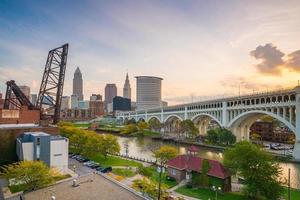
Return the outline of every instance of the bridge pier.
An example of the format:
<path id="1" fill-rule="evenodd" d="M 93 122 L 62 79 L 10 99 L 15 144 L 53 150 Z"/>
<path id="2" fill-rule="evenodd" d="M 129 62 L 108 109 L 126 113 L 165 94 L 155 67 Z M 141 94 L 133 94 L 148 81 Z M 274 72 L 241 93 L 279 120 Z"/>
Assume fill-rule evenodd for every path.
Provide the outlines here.
<path id="1" fill-rule="evenodd" d="M 300 160 L 300 88 L 297 87 L 296 102 L 296 125 L 295 140 L 293 156 L 295 159 Z"/>

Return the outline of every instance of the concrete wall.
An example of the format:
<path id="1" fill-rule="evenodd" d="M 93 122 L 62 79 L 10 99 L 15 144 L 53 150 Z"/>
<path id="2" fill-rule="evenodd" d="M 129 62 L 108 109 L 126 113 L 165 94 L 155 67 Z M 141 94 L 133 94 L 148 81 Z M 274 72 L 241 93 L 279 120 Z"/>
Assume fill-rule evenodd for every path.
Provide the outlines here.
<path id="1" fill-rule="evenodd" d="M 52 140 L 51 143 L 50 152 L 51 150 L 50 156 L 51 154 L 50 161 L 50 167 L 55 167 L 63 173 L 67 171 L 68 167 L 68 143 L 69 143 L 68 139 L 64 139 L 66 140 Z"/>
<path id="2" fill-rule="evenodd" d="M 22 151 L 23 155 L 22 159 L 25 160 L 32 160 L 34 159 L 33 144 L 32 142 L 25 142 L 27 143 L 22 143 Z"/>

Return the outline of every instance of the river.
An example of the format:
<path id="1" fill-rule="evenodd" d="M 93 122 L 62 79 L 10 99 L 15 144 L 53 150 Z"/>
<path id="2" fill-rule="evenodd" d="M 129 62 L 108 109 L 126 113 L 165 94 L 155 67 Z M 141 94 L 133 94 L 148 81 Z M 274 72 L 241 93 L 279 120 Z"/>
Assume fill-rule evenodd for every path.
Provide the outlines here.
<path id="1" fill-rule="evenodd" d="M 143 138 L 123 137 L 117 136 L 121 149 L 121 154 L 126 154 L 126 149 L 128 149 L 128 155 L 136 157 L 149 159 L 154 160 L 153 155 L 153 150 L 162 145 L 166 145 L 167 144 L 173 146 L 177 148 L 180 154 L 185 154 L 189 145 L 182 144 L 178 144 L 173 142 L 169 142 L 158 140 L 154 140 L 150 138 Z M 291 187 L 300 189 L 300 164 L 292 163 L 279 163 L 283 171 L 281 178 L 286 178 L 287 180 L 288 174 L 288 169 L 291 168 Z M 199 156 L 203 158 L 221 161 L 223 160 L 223 155 L 222 151 L 214 149 L 202 147 L 199 147 Z"/>

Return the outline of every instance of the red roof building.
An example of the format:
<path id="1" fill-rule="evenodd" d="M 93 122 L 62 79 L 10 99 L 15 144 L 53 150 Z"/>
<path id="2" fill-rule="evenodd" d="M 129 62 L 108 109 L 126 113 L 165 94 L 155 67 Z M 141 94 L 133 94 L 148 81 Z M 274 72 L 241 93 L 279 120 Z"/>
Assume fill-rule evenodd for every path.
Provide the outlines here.
<path id="1" fill-rule="evenodd" d="M 178 182 L 182 181 L 184 179 L 191 179 L 192 172 L 202 173 L 201 172 L 202 163 L 204 159 L 196 156 L 190 155 L 180 155 L 168 161 L 167 165 L 168 167 L 168 176 L 175 178 Z M 210 168 L 207 174 L 208 176 L 217 178 L 223 181 L 223 190 L 226 191 L 230 191 L 231 189 L 231 176 L 230 174 L 224 167 L 220 162 L 213 160 L 208 160 L 209 164 L 210 164 Z"/>

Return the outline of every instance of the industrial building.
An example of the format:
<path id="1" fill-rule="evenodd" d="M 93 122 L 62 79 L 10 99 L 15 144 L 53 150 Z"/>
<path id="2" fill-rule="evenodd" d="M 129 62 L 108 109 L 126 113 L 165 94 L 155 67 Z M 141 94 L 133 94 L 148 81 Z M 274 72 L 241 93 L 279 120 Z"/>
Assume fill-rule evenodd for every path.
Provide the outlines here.
<path id="1" fill-rule="evenodd" d="M 68 139 L 60 136 L 52 136 L 46 133 L 42 132 L 25 132 L 21 137 L 17 138 L 16 148 L 16 152 L 19 160 L 29 160 L 42 161 L 46 163 L 50 167 L 54 167 L 58 169 L 61 173 L 66 173 L 68 169 L 68 147 L 69 143 Z"/>

